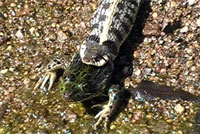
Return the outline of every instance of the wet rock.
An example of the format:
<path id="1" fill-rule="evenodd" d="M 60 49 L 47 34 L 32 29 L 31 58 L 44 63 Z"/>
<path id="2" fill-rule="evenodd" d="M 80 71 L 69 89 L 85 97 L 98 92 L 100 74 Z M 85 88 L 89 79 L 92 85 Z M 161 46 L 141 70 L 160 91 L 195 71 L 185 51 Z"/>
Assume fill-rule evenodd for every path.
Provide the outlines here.
<path id="1" fill-rule="evenodd" d="M 156 12 L 152 14 L 153 19 L 154 18 L 157 18 L 158 16 L 158 14 Z"/>
<path id="2" fill-rule="evenodd" d="M 47 41 L 54 41 L 58 38 L 57 37 L 56 33 L 50 32 L 49 34 L 48 32 L 48 36 L 44 39 Z"/>
<path id="3" fill-rule="evenodd" d="M 60 41 L 64 41 L 68 39 L 68 38 L 64 32 L 63 31 L 59 31 L 57 36 L 57 40 Z"/>
<path id="4" fill-rule="evenodd" d="M 197 0 L 187 0 L 189 5 L 191 6 L 195 4 Z"/>
<path id="5" fill-rule="evenodd" d="M 12 92 L 16 90 L 16 87 L 9 87 L 8 90 L 10 92 Z"/>
<path id="6" fill-rule="evenodd" d="M 0 45 L 2 45 L 8 41 L 8 38 L 4 37 L 1 37 L 0 35 Z"/>
<path id="7" fill-rule="evenodd" d="M 22 39 L 24 36 L 21 30 L 18 30 L 15 35 L 17 38 Z"/>
<path id="8" fill-rule="evenodd" d="M 200 18 L 196 20 L 196 24 L 197 24 L 199 28 L 200 26 Z"/>
<path id="9" fill-rule="evenodd" d="M 180 29 L 181 34 L 182 33 L 185 33 L 189 31 L 187 30 L 189 30 L 187 26 L 186 26 Z"/>
<path id="10" fill-rule="evenodd" d="M 15 7 L 16 5 L 16 3 L 12 3 L 11 2 L 10 7 Z"/>
<path id="11" fill-rule="evenodd" d="M 144 26 L 143 33 L 145 36 L 151 36 L 153 35 L 156 36 L 160 35 L 161 31 L 160 30 L 160 26 L 157 24 L 148 23 Z"/>
<path id="12" fill-rule="evenodd" d="M 8 69 L 2 69 L 4 70 L 0 70 L 0 74 L 6 74 L 8 71 Z"/>
<path id="13" fill-rule="evenodd" d="M 185 109 L 181 104 L 177 104 L 174 109 L 176 109 L 174 110 L 178 113 L 182 113 L 186 110 Z"/>
<path id="14" fill-rule="evenodd" d="M 133 73 L 137 76 L 139 76 L 141 73 L 141 71 L 142 70 L 138 69 Z"/>
<path id="15" fill-rule="evenodd" d="M 74 46 L 79 46 L 90 31 L 89 22 L 93 13 L 98 6 L 97 0 L 88 0 L 80 1 L 76 0 L 29 1 L 24 3 L 23 1 L 8 1 L 0 2 L 0 25 L 0 37 L 4 37 L 10 36 L 13 40 L 5 41 L 1 38 L 0 43 L 1 57 L 0 61 L 1 71 L 9 67 L 9 69 L 6 74 L 0 74 L 0 87 L 4 87 L 0 91 L 0 102 L 9 97 L 14 98 L 2 119 L 0 133 L 85 133 L 94 133 L 92 127 L 94 124 L 94 118 L 86 112 L 80 112 L 80 108 L 84 109 L 81 105 L 70 107 L 71 102 L 64 100 L 57 89 L 52 91 L 47 95 L 43 94 L 37 94 L 41 90 L 32 90 L 32 86 L 35 82 L 33 79 L 29 80 L 31 76 L 30 72 L 37 72 L 36 68 L 37 64 L 36 57 L 40 57 L 43 64 L 45 57 L 66 52 L 71 55 L 77 51 Z M 199 74 L 198 70 L 200 66 L 199 59 L 199 44 L 200 40 L 199 35 L 199 0 L 194 0 L 171 1 L 163 0 L 151 0 L 150 5 L 143 3 L 136 23 L 141 22 L 142 26 L 137 26 L 132 30 L 136 30 L 136 36 L 132 36 L 130 42 L 138 44 L 134 53 L 134 66 L 133 71 L 137 72 L 126 79 L 125 84 L 128 87 L 136 86 L 141 80 L 147 79 L 170 86 L 182 87 L 186 91 L 199 95 Z M 192 124 L 194 115 L 188 111 L 197 110 L 193 105 L 182 101 L 171 101 L 167 102 L 157 101 L 154 103 L 138 103 L 131 99 L 125 111 L 111 123 L 112 133 L 191 133 L 189 131 L 193 129 Z M 105 129 L 101 129 L 94 132 L 97 133 L 111 133 L 109 132 L 101 132 Z M 185 108 L 185 112 L 179 108 L 178 103 Z M 189 28 L 185 31 L 179 32 L 185 26 Z M 165 68 L 159 66 L 164 63 L 168 63 Z M 63 32 L 60 37 L 57 37 L 60 30 Z M 141 33 L 145 25 L 144 34 L 145 38 Z M 167 93 L 164 89 L 163 93 L 165 98 Z M 61 36 L 64 32 L 67 36 Z M 17 92 L 13 92 L 15 86 Z M 172 94 L 177 97 L 179 94 Z M 24 43 L 20 43 L 23 38 Z M 178 110 L 174 110 L 175 105 Z M 70 113 L 64 111 L 74 111 Z M 141 114 L 136 112 L 141 110 Z M 87 116 L 91 118 L 81 118 Z M 35 115 L 39 112 L 42 114 Z M 28 90 L 28 93 L 23 93 Z M 48 110 L 42 110 L 43 108 Z M 9 126 L 9 128 L 3 126 Z"/>

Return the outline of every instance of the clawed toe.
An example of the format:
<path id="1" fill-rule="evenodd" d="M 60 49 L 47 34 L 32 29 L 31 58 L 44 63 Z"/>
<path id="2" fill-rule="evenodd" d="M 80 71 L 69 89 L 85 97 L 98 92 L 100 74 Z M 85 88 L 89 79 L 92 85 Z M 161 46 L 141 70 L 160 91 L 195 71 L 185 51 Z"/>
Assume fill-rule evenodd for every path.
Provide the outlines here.
<path id="1" fill-rule="evenodd" d="M 118 85 L 112 85 L 110 89 L 109 90 L 108 95 L 109 93 L 109 99 L 108 104 L 103 107 L 103 110 L 98 113 L 95 117 L 95 119 L 99 118 L 98 119 L 94 126 L 94 129 L 96 129 L 98 125 L 102 122 L 104 123 L 104 127 L 106 128 L 108 127 L 108 123 L 110 118 L 116 110 L 117 106 L 121 100 L 120 101 L 120 96 L 123 95 L 123 91 L 121 87 Z"/>
<path id="2" fill-rule="evenodd" d="M 52 88 L 55 81 L 57 77 L 57 74 L 60 69 L 63 70 L 65 70 L 67 65 L 66 64 L 66 57 L 61 56 L 57 56 L 51 60 L 50 61 L 47 65 L 45 65 L 44 71 L 41 72 L 44 73 L 40 79 L 39 79 L 34 88 L 34 89 L 38 89 L 39 88 L 46 92 L 50 90 Z"/>
<path id="3" fill-rule="evenodd" d="M 97 127 L 98 126 L 99 126 L 102 121 L 104 124 L 104 128 L 107 128 L 108 126 L 109 119 L 111 112 L 110 114 L 110 109 L 108 105 L 105 105 L 103 110 L 98 113 L 95 117 L 96 120 L 98 118 L 97 122 L 95 123 L 94 128 L 96 131 Z"/>
<path id="4" fill-rule="evenodd" d="M 54 81 L 55 83 L 56 76 L 56 72 L 49 72 L 45 73 L 45 75 L 41 78 L 39 79 L 34 88 L 34 89 L 38 89 L 39 88 L 46 92 L 50 90 L 52 88 Z M 46 87 L 49 82 L 48 88 L 46 90 Z"/>

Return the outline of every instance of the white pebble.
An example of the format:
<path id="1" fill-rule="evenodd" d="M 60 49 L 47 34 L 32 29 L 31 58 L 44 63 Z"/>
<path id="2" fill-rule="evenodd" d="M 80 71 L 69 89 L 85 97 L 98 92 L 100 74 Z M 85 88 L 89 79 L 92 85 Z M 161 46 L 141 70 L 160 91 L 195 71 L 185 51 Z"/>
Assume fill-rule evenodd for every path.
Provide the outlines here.
<path id="1" fill-rule="evenodd" d="M 198 26 L 199 28 L 200 26 L 200 18 L 198 19 L 197 19 L 196 23 Z"/>
<path id="2" fill-rule="evenodd" d="M 35 28 L 33 27 L 32 26 L 29 30 L 29 32 L 33 35 L 35 31 Z"/>
<path id="3" fill-rule="evenodd" d="M 189 31 L 187 30 L 189 30 L 187 26 L 186 26 L 180 29 L 181 34 L 182 33 L 185 33 Z"/>
<path id="4" fill-rule="evenodd" d="M 0 70 L 1 75 L 2 74 L 6 74 L 8 71 L 8 69 L 2 69 L 4 70 Z"/>
<path id="5" fill-rule="evenodd" d="M 140 69 L 137 69 L 137 71 L 135 73 L 136 76 L 139 76 L 141 73 Z"/>
<path id="6" fill-rule="evenodd" d="M 177 104 L 174 109 L 176 109 L 174 110 L 178 113 L 182 113 L 186 110 L 185 109 L 181 104 Z"/>
<path id="7" fill-rule="evenodd" d="M 22 39 L 24 37 L 22 32 L 20 31 L 22 30 L 18 30 L 15 35 L 17 38 Z"/>
<path id="8" fill-rule="evenodd" d="M 188 3 L 190 6 L 195 4 L 196 2 L 196 0 L 188 0 Z"/>
<path id="9" fill-rule="evenodd" d="M 152 18 L 157 18 L 158 16 L 159 15 L 155 12 L 155 14 L 154 12 L 152 16 L 154 17 Z"/>

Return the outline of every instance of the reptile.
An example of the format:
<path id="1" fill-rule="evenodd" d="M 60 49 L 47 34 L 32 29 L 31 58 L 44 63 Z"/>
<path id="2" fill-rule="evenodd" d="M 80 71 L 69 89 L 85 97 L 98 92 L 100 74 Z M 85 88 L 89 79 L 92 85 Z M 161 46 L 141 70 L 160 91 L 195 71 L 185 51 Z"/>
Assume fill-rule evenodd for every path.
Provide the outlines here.
<path id="1" fill-rule="evenodd" d="M 61 77 L 61 87 L 64 91 L 66 97 L 70 100 L 75 101 L 79 101 L 83 102 L 101 96 L 108 95 L 108 103 L 102 107 L 104 108 L 94 117 L 98 121 L 93 125 L 95 130 L 102 122 L 106 128 L 111 117 L 116 111 L 117 107 L 120 103 L 124 95 L 124 88 L 117 84 L 112 83 L 112 79 L 114 70 L 114 65 L 113 63 L 119 52 L 119 49 L 126 39 L 133 26 L 140 3 L 140 0 L 102 0 L 98 8 L 94 14 L 94 16 L 91 22 L 91 31 L 87 38 L 83 42 L 80 47 L 80 51 L 76 53 L 69 64 L 68 63 L 65 55 L 57 56 L 51 58 L 49 63 L 45 67 L 45 68 L 34 88 L 36 89 L 39 88 L 47 92 L 52 88 L 55 81 L 59 76 L 59 71 L 64 71 Z M 171 87 L 161 86 L 152 83 L 146 82 L 142 82 L 136 89 L 129 90 L 133 98 L 134 99 L 140 101 L 151 101 L 158 97 L 162 99 L 180 99 L 192 101 L 200 101 L 199 97 L 195 96 L 181 90 L 175 92 Z M 197 115 L 196 122 L 199 123 L 199 115 Z"/>
<path id="2" fill-rule="evenodd" d="M 64 56 L 56 56 L 50 60 L 50 62 L 46 65 L 44 70 L 34 88 L 40 88 L 46 91 L 51 89 L 55 81 L 58 77 L 58 71 L 63 69 L 64 73 L 61 77 L 62 81 L 62 87 L 65 91 L 65 95 L 69 100 L 78 101 L 84 101 L 89 100 L 102 95 L 107 94 L 109 98 L 108 102 L 103 108 L 95 117 L 95 119 L 98 119 L 94 126 L 95 130 L 98 125 L 100 125 L 103 121 L 104 127 L 107 127 L 110 118 L 116 110 L 117 106 L 120 102 L 124 92 L 124 90 L 121 86 L 116 84 L 112 84 L 111 80 L 114 69 L 113 63 L 118 54 L 120 47 L 123 43 L 127 37 L 133 26 L 140 3 L 140 0 L 102 0 L 99 6 L 94 14 L 93 18 L 91 22 L 91 31 L 87 38 L 83 42 L 80 47 L 80 51 L 75 54 L 68 66 Z"/>
<path id="3" fill-rule="evenodd" d="M 91 31 L 88 38 L 83 43 L 80 48 L 80 56 L 82 60 L 83 63 L 90 65 L 98 66 L 102 66 L 108 62 L 112 63 L 114 61 L 118 54 L 120 47 L 124 42 L 132 28 L 133 24 L 135 20 L 138 9 L 139 8 L 140 0 L 103 0 L 100 5 L 98 9 L 96 11 L 93 19 L 91 22 Z"/>

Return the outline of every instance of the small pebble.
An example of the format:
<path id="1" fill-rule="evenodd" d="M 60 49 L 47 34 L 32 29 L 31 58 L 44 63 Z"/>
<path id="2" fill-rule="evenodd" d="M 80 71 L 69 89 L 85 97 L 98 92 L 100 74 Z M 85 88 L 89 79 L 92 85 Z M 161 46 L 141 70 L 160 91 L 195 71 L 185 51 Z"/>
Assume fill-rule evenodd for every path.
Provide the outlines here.
<path id="1" fill-rule="evenodd" d="M 84 22 L 81 22 L 80 24 L 82 28 L 86 28 L 86 26 Z"/>
<path id="2" fill-rule="evenodd" d="M 63 31 L 59 31 L 58 33 L 57 40 L 59 41 L 63 41 L 67 39 L 68 38 L 64 32 Z"/>
<path id="3" fill-rule="evenodd" d="M 185 109 L 181 104 L 177 104 L 174 109 L 176 109 L 174 110 L 178 113 L 183 113 Z"/>
<path id="4" fill-rule="evenodd" d="M 188 4 L 191 6 L 195 4 L 196 2 L 196 0 L 188 0 Z"/>
<path id="5" fill-rule="evenodd" d="M 35 31 L 35 28 L 33 27 L 32 26 L 29 30 L 29 32 L 33 35 Z"/>
<path id="6" fill-rule="evenodd" d="M 11 51 L 13 50 L 13 47 L 10 45 L 9 45 L 6 50 Z"/>
<path id="7" fill-rule="evenodd" d="M 17 38 L 22 39 L 24 37 L 22 32 L 20 31 L 22 30 L 18 30 L 15 35 L 16 35 Z"/>
<path id="8" fill-rule="evenodd" d="M 55 28 L 56 27 L 56 23 L 52 23 L 51 26 Z"/>
<path id="9" fill-rule="evenodd" d="M 157 18 L 158 14 L 155 12 L 154 14 L 153 12 L 153 16 L 152 14 L 153 18 Z"/>
<path id="10" fill-rule="evenodd" d="M 4 95 L 8 95 L 9 93 L 8 89 L 7 91 L 6 89 L 4 92 Z"/>
<path id="11" fill-rule="evenodd" d="M 24 78 L 24 82 L 23 80 L 24 85 L 27 85 L 31 80 L 28 78 Z"/>
<path id="12" fill-rule="evenodd" d="M 9 92 L 13 92 L 16 88 L 17 87 L 9 87 L 8 90 Z"/>
<path id="13" fill-rule="evenodd" d="M 0 71 L 0 74 L 6 74 L 8 71 L 8 69 L 4 69 Z"/>
<path id="14" fill-rule="evenodd" d="M 116 129 L 116 125 L 111 125 L 110 128 L 110 130 L 112 130 Z"/>
<path id="15" fill-rule="evenodd" d="M 16 3 L 12 3 L 11 2 L 10 7 L 15 7 L 16 5 Z"/>
<path id="16" fill-rule="evenodd" d="M 182 134 L 184 133 L 180 130 L 176 133 L 178 134 Z"/>
<path id="17" fill-rule="evenodd" d="M 200 18 L 198 19 L 197 19 L 196 23 L 198 26 L 199 28 L 200 26 Z"/>
<path id="18" fill-rule="evenodd" d="M 135 73 L 135 75 L 139 76 L 141 73 L 140 69 L 137 69 Z"/>
<path id="19" fill-rule="evenodd" d="M 9 69 L 10 72 L 14 72 L 15 68 L 12 67 L 10 68 Z"/>
<path id="20" fill-rule="evenodd" d="M 189 30 L 187 26 L 186 26 L 180 29 L 181 34 L 182 33 L 185 33 L 189 31 L 187 30 Z"/>

